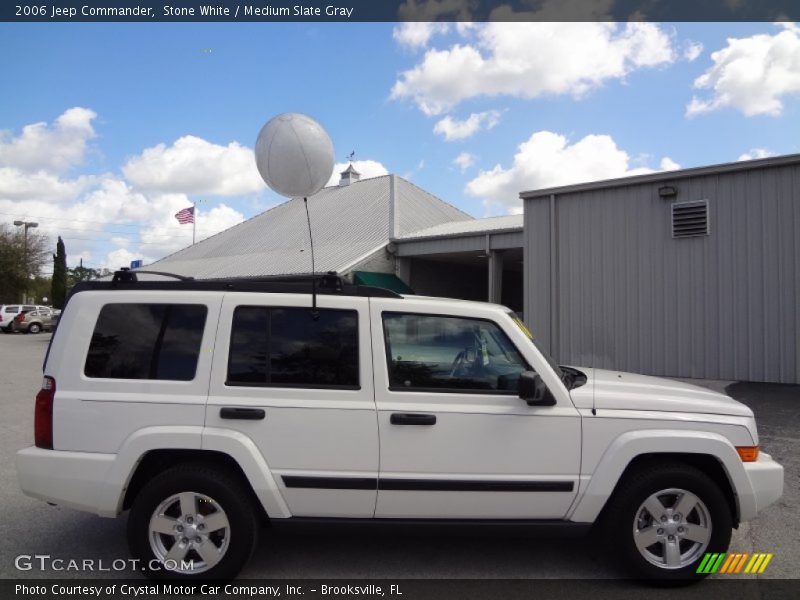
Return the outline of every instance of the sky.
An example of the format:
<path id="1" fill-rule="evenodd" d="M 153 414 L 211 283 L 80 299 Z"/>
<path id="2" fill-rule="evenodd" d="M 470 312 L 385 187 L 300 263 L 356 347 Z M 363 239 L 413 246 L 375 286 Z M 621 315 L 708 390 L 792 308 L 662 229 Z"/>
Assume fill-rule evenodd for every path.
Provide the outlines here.
<path id="1" fill-rule="evenodd" d="M 64 238 L 70 266 L 118 268 L 140 258 L 147 264 L 191 244 L 193 226 L 177 224 L 174 213 L 197 202 L 199 241 L 286 200 L 268 189 L 257 173 L 252 149 L 263 123 L 283 112 L 303 112 L 320 122 L 333 139 L 337 164 L 330 183 L 335 183 L 352 150 L 362 178 L 393 172 L 477 217 L 521 212 L 518 192 L 570 183 L 800 152 L 800 27 L 789 23 L 495 23 L 489 24 L 295 23 L 5 24 L 0 24 L 0 66 L 4 93 L 0 95 L 0 222 L 35 221 L 44 235 Z"/>

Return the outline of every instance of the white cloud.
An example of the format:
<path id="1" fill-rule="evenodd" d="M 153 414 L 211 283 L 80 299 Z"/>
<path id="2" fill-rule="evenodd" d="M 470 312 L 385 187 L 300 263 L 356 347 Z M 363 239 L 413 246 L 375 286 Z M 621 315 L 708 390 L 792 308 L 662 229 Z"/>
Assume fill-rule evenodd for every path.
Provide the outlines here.
<path id="1" fill-rule="evenodd" d="M 143 190 L 160 192 L 228 196 L 242 195 L 257 192 L 266 187 L 257 170 L 252 150 L 233 141 L 224 147 L 190 135 L 180 138 L 170 146 L 162 144 L 146 149 L 139 155 L 129 159 L 122 169 L 126 178 Z"/>
<path id="2" fill-rule="evenodd" d="M 659 165 L 661 171 L 668 171 L 677 170 L 681 168 L 679 164 L 670 158 L 668 157 L 663 157 L 660 162 Z"/>
<path id="3" fill-rule="evenodd" d="M 762 115 L 776 116 L 782 114 L 784 97 L 800 93 L 800 28 L 792 24 L 783 23 L 779 32 L 773 35 L 759 34 L 744 38 L 728 38 L 726 47 L 711 53 L 713 65 L 694 81 L 694 88 L 701 90 L 710 90 L 706 97 L 693 96 L 685 111 L 689 117 L 728 107 L 735 108 L 747 116 Z"/>
<path id="4" fill-rule="evenodd" d="M 609 80 L 623 78 L 637 69 L 659 66 L 674 62 L 676 55 L 670 35 L 654 23 L 628 23 L 624 24 L 573 22 L 563 23 L 533 22 L 529 23 L 488 23 L 457 29 L 465 41 L 444 49 L 428 49 L 419 65 L 402 73 L 392 88 L 391 97 L 395 99 L 412 99 L 425 114 L 438 115 L 467 99 L 482 96 L 507 95 L 524 98 L 534 98 L 544 95 L 569 94 L 578 98 Z"/>
<path id="5" fill-rule="evenodd" d="M 359 172 L 362 180 L 380 176 L 387 175 L 388 171 L 381 162 L 373 160 L 357 160 L 352 162 L 353 167 Z M 335 163 L 332 174 L 325 187 L 339 185 L 341 171 L 345 170 L 350 163 L 345 162 L 343 163 Z"/>
<path id="6" fill-rule="evenodd" d="M 74 200 L 82 191 L 95 182 L 95 178 L 90 176 L 83 176 L 76 179 L 64 179 L 55 174 L 49 173 L 43 170 L 32 172 L 26 172 L 20 169 L 11 167 L 0 167 L 0 200 L 19 201 L 29 199 L 34 199 L 47 202 L 62 202 Z"/>
<path id="7" fill-rule="evenodd" d="M 13 138 L 9 132 L 0 132 L 0 166 L 28 171 L 46 171 L 50 173 L 61 173 L 82 162 L 84 158 L 88 141 L 96 136 L 92 122 L 97 116 L 94 111 L 79 107 L 74 107 L 67 110 L 56 119 L 55 123 L 49 125 L 44 122 L 33 123 L 24 127 L 20 135 Z"/>
<path id="8" fill-rule="evenodd" d="M 401 24 L 393 29 L 393 37 L 396 42 L 401 45 L 412 49 L 416 49 L 425 47 L 434 35 L 447 33 L 449 27 L 447 23 L 437 22 L 406 22 Z"/>
<path id="9" fill-rule="evenodd" d="M 565 136 L 548 131 L 538 131 L 519 146 L 511 167 L 505 168 L 499 164 L 487 171 L 483 170 L 465 186 L 467 194 L 483 199 L 484 205 L 519 212 L 521 204 L 518 196 L 521 191 L 531 190 L 586 181 L 592 181 L 648 173 L 654 170 L 645 167 L 631 168 L 631 158 L 628 153 L 618 147 L 612 137 L 605 135 L 588 135 L 574 143 L 570 144 Z M 678 164 L 665 156 L 659 165 L 662 170 L 678 168 Z"/>
<path id="10" fill-rule="evenodd" d="M 132 261 L 144 259 L 142 255 L 137 253 L 132 252 L 125 248 L 119 248 L 108 253 L 105 260 L 105 267 L 112 270 L 116 270 L 122 267 L 129 267 Z M 151 260 L 146 262 L 153 262 Z"/>
<path id="11" fill-rule="evenodd" d="M 151 211 L 146 221 L 139 230 L 140 253 L 145 262 L 151 262 L 191 245 L 192 239 L 192 224 L 178 225 L 174 216 L 178 211 L 191 205 L 191 201 L 185 194 L 164 194 L 154 198 L 151 203 Z M 196 241 L 198 242 L 243 221 L 245 215 L 223 203 L 207 211 L 201 202 L 196 209 Z M 130 247 L 137 247 L 134 242 Z"/>
<path id="12" fill-rule="evenodd" d="M 454 164 L 460 168 L 462 172 L 466 171 L 467 169 L 471 167 L 475 164 L 476 158 L 474 155 L 467 152 L 461 152 L 453 161 Z"/>
<path id="13" fill-rule="evenodd" d="M 191 226 L 179 226 L 173 214 L 192 203 L 188 193 L 245 194 L 265 188 L 255 167 L 252 151 L 234 142 L 224 147 L 191 136 L 183 137 L 171 146 L 160 145 L 146 150 L 125 165 L 130 181 L 111 174 L 91 174 L 70 178 L 63 172 L 80 164 L 85 158 L 86 142 L 96 135 L 91 124 L 96 115 L 89 109 L 74 108 L 65 112 L 51 125 L 41 123 L 25 126 L 17 138 L 6 134 L 0 141 L 0 220 L 6 222 L 24 218 L 39 222 L 36 232 L 46 235 L 54 247 L 56 235 L 65 238 L 71 266 L 82 256 L 86 266 L 117 268 L 136 258 L 152 261 L 191 243 Z M 197 237 L 198 241 L 240 222 L 245 218 L 240 212 L 223 203 L 208 209 L 200 203 L 197 218 Z M 164 193 L 158 190 L 162 187 L 183 189 L 186 193 Z M 97 256 L 101 264 L 88 264 L 92 256 Z"/>
<path id="14" fill-rule="evenodd" d="M 692 41 L 688 41 L 685 45 L 683 51 L 683 58 L 688 61 L 692 62 L 698 58 L 701 54 L 704 47 L 702 43 Z"/>
<path id="15" fill-rule="evenodd" d="M 467 119 L 459 121 L 448 115 L 436 123 L 433 132 L 442 135 L 447 141 L 451 141 L 465 139 L 470 137 L 482 129 L 490 130 L 498 124 L 500 117 L 500 111 L 493 110 L 477 113 L 471 113 Z"/>
<path id="16" fill-rule="evenodd" d="M 746 152 L 741 154 L 737 159 L 737 161 L 744 161 L 765 158 L 771 157 L 776 155 L 776 153 L 768 149 L 764 148 L 753 148 Z"/>

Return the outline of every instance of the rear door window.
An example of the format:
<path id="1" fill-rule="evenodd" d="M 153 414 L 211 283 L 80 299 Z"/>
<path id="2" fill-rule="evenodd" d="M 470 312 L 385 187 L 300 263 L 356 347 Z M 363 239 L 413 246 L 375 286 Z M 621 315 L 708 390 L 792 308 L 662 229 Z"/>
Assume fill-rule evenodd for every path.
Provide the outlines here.
<path id="1" fill-rule="evenodd" d="M 234 311 L 226 385 L 251 386 L 359 389 L 358 327 L 358 311 L 327 309 L 320 309 L 316 320 L 308 308 L 239 306 Z"/>
<path id="2" fill-rule="evenodd" d="M 194 379 L 207 315 L 206 305 L 184 304 L 119 304 L 106 304 L 101 310 L 92 337 L 84 369 L 85 376 L 94 378 L 169 380 L 188 381 Z"/>

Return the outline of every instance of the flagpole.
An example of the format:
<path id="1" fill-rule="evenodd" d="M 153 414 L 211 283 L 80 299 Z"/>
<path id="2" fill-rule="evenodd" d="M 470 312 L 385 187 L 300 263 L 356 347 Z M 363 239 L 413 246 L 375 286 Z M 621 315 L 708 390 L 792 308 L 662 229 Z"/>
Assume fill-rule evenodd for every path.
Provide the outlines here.
<path id="1" fill-rule="evenodd" d="M 193 207 L 192 214 L 193 218 L 192 222 L 193 226 L 193 240 L 192 245 L 196 244 L 195 243 L 196 224 L 197 218 L 197 212 L 196 210 L 197 202 L 193 202 Z"/>

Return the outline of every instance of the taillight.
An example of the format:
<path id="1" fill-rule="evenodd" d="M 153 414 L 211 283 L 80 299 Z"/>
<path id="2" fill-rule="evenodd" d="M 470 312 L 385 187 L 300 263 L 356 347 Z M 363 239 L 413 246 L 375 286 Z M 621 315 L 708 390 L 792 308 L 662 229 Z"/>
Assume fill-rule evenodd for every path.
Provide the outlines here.
<path id="1" fill-rule="evenodd" d="M 18 321 L 20 322 L 24 322 L 25 320 L 25 313 L 23 313 L 18 317 Z"/>
<path id="2" fill-rule="evenodd" d="M 45 375 L 42 383 L 42 387 L 36 396 L 35 404 L 34 425 L 34 431 L 35 445 L 40 448 L 47 449 L 53 449 L 53 404 L 56 388 L 56 382 L 54 378 Z"/>

